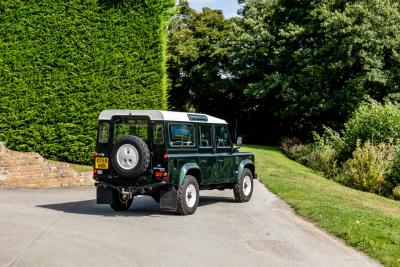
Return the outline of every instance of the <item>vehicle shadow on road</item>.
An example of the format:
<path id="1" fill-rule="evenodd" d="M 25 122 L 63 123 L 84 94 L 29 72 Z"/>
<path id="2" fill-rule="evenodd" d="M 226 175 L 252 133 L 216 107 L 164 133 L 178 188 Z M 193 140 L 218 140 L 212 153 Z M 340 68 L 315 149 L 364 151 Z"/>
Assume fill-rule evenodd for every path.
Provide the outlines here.
<path id="1" fill-rule="evenodd" d="M 115 212 L 107 205 L 103 205 L 97 204 L 95 199 L 54 204 L 38 205 L 37 207 L 61 211 L 67 213 L 80 214 L 104 216 L 130 216 L 135 217 L 164 215 L 175 216 L 177 215 L 174 210 L 168 210 L 159 208 L 159 203 L 155 202 L 151 197 L 145 196 L 135 198 L 131 207 L 128 211 L 120 212 Z M 199 207 L 205 206 L 218 203 L 231 203 L 235 202 L 233 198 L 221 197 L 201 196 L 200 198 Z"/>
<path id="2" fill-rule="evenodd" d="M 218 203 L 236 203 L 235 199 L 230 197 L 226 197 L 210 196 L 200 196 L 199 207 L 205 206 Z"/>

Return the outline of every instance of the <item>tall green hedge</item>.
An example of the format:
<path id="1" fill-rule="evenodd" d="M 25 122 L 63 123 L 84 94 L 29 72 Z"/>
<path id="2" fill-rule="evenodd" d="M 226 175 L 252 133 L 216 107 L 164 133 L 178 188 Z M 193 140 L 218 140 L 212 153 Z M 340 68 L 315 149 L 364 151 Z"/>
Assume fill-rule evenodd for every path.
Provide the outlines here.
<path id="1" fill-rule="evenodd" d="M 94 146 L 97 116 L 101 110 L 114 108 L 145 109 L 165 109 L 167 105 L 165 58 L 166 23 L 175 0 L 1 0 L 0 5 L 0 140 L 6 142 L 9 148 L 21 151 L 35 151 L 47 158 L 78 163 L 89 163 Z"/>

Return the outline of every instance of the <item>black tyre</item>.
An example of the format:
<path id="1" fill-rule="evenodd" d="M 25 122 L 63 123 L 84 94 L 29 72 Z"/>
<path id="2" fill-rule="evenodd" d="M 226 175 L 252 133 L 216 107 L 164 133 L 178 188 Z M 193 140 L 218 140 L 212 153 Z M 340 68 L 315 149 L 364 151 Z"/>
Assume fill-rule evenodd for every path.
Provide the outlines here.
<path id="1" fill-rule="evenodd" d="M 177 192 L 177 213 L 181 215 L 187 215 L 192 214 L 196 211 L 199 201 L 199 186 L 197 181 L 196 178 L 190 175 L 186 175 L 183 183 L 179 188 Z"/>
<path id="2" fill-rule="evenodd" d="M 243 172 L 242 176 L 235 184 L 233 188 L 234 196 L 236 201 L 239 202 L 248 202 L 251 198 L 253 190 L 253 176 L 251 171 L 247 168 L 245 168 Z"/>
<path id="3" fill-rule="evenodd" d="M 150 152 L 148 147 L 146 143 L 140 138 L 136 136 L 128 136 L 122 138 L 115 143 L 111 155 L 111 163 L 113 168 L 118 175 L 123 178 L 127 178 L 136 177 L 141 175 L 148 169 L 150 162 Z"/>
<path id="4" fill-rule="evenodd" d="M 113 202 L 114 203 L 110 204 L 111 208 L 115 211 L 123 211 L 128 210 L 131 206 L 133 201 L 133 197 L 132 199 L 123 199 L 121 194 L 116 190 L 113 190 Z"/>
<path id="5" fill-rule="evenodd" d="M 155 202 L 159 203 L 160 201 L 160 193 L 154 193 L 150 195 L 154 200 Z"/>

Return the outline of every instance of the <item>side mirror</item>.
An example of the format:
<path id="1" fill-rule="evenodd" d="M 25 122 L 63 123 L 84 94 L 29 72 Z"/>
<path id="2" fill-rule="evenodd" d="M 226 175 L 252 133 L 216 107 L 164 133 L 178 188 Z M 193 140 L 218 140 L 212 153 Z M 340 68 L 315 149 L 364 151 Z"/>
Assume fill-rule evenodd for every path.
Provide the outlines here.
<path id="1" fill-rule="evenodd" d="M 242 147 L 242 137 L 237 137 L 236 145 L 240 147 L 241 145 Z"/>

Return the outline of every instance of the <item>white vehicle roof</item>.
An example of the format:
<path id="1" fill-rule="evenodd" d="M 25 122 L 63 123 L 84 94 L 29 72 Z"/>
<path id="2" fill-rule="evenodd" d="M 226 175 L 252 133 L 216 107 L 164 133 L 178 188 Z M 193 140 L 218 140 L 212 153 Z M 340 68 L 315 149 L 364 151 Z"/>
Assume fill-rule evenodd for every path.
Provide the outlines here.
<path id="1" fill-rule="evenodd" d="M 114 116 L 146 116 L 150 117 L 150 120 L 155 121 L 165 121 L 188 122 L 199 122 L 203 123 L 224 124 L 228 123 L 224 120 L 211 116 L 205 114 L 197 113 L 176 112 L 172 111 L 150 110 L 103 110 L 99 116 L 99 120 L 110 120 Z"/>

